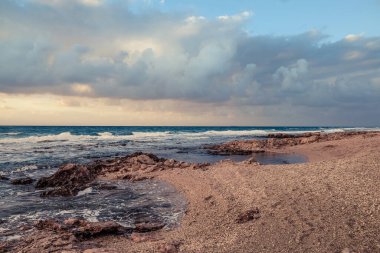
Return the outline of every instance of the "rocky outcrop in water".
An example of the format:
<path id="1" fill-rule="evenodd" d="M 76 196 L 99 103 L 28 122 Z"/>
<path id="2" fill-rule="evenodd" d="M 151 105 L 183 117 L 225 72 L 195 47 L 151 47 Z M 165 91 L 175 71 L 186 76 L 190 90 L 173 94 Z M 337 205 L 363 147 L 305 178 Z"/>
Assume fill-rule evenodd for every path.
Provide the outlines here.
<path id="1" fill-rule="evenodd" d="M 139 152 L 125 157 L 106 160 L 99 160 L 85 165 L 69 164 L 60 167 L 58 171 L 49 177 L 44 177 L 38 180 L 36 184 L 36 189 L 48 189 L 41 194 L 42 197 L 69 196 L 75 196 L 81 191 L 92 185 L 96 179 L 119 180 L 139 181 L 154 178 L 154 172 L 171 169 L 204 169 L 210 164 L 193 164 L 169 159 L 159 158 L 152 154 L 148 154 Z"/>
<path id="2" fill-rule="evenodd" d="M 11 184 L 16 185 L 26 185 L 31 184 L 35 181 L 33 179 L 29 177 L 24 177 L 26 178 L 19 178 L 11 180 Z"/>
<path id="3" fill-rule="evenodd" d="M 0 180 L 7 181 L 9 180 L 9 178 L 3 175 L 0 175 Z"/>
<path id="4" fill-rule="evenodd" d="M 73 196 L 83 189 L 87 188 L 87 184 L 93 181 L 99 173 L 99 169 L 82 165 L 72 164 L 68 164 L 63 166 L 55 173 L 49 177 L 44 177 L 38 180 L 36 187 L 38 189 L 49 188 L 53 188 L 42 193 L 41 196 Z"/>
<path id="5" fill-rule="evenodd" d="M 269 134 L 266 139 L 254 140 L 245 140 L 233 141 L 218 145 L 207 146 L 208 151 L 210 154 L 227 155 L 244 155 L 256 153 L 260 153 L 288 146 L 292 146 L 312 143 L 317 142 L 329 141 L 334 140 L 339 140 L 349 136 L 355 136 L 359 135 L 368 136 L 374 134 L 371 132 L 348 132 L 330 133 L 330 134 L 318 132 L 308 132 L 310 133 L 296 134 L 282 134 L 284 133 Z"/>

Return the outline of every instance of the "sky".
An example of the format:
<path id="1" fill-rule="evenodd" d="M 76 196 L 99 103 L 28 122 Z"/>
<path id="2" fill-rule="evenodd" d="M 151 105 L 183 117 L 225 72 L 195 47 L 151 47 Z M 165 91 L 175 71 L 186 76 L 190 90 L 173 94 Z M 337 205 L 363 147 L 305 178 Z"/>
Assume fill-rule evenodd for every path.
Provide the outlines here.
<path id="1" fill-rule="evenodd" d="M 0 8 L 0 124 L 5 125 L 258 125 L 380 126 L 380 25 L 380 0 L 314 1 L 288 0 L 257 1 L 151 0 L 1 0 Z"/>

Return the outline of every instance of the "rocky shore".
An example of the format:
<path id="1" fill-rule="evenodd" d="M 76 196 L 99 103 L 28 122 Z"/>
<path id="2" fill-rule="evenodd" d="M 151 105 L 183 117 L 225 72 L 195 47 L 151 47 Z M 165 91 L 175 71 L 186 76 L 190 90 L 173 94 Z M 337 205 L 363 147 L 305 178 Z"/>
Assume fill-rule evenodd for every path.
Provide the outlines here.
<path id="1" fill-rule="evenodd" d="M 180 227 L 172 230 L 162 230 L 163 224 L 141 221 L 130 227 L 123 227 L 114 222 L 91 222 L 79 219 L 55 220 L 41 220 L 25 230 L 29 231 L 26 237 L 20 240 L 0 243 L 0 252 L 174 252 L 368 252 L 380 252 L 380 192 L 376 189 L 380 189 L 380 134 L 375 132 L 352 132 L 328 134 L 312 133 L 294 136 L 284 135 L 274 135 L 262 140 L 237 141 L 211 147 L 210 150 L 216 154 L 232 154 L 240 152 L 296 152 L 306 155 L 309 159 L 309 163 L 280 165 L 259 165 L 253 160 L 237 163 L 230 161 L 224 161 L 214 164 L 193 164 L 167 159 L 159 158 L 151 154 L 136 153 L 126 157 L 99 161 L 84 165 L 72 164 L 64 165 L 52 176 L 39 179 L 34 186 L 42 190 L 41 197 L 72 196 L 89 187 L 111 187 L 106 184 L 100 184 L 97 180 L 126 180 L 135 181 L 152 178 L 165 181 L 173 185 L 187 197 L 189 205 Z"/>
<path id="2" fill-rule="evenodd" d="M 330 141 L 339 140 L 355 136 L 360 136 L 367 137 L 374 136 L 378 133 L 374 132 L 360 132 L 356 131 L 354 132 L 350 132 L 326 133 L 317 132 L 297 134 L 284 134 L 280 133 L 276 134 L 269 134 L 265 139 L 253 140 L 234 141 L 217 145 L 206 146 L 206 149 L 208 149 L 210 154 L 225 155 L 245 155 L 254 153 L 258 153 L 274 151 L 282 148 L 306 144 L 316 143 Z"/>
<path id="3" fill-rule="evenodd" d="M 100 186 L 95 183 L 96 179 L 119 180 L 139 181 L 154 178 L 154 172 L 177 168 L 182 169 L 205 169 L 210 164 L 191 164 L 170 159 L 159 158 L 153 154 L 135 153 L 134 154 L 121 158 L 106 160 L 99 160 L 86 165 L 72 164 L 68 164 L 60 167 L 58 171 L 51 176 L 39 179 L 36 185 L 36 189 L 48 189 L 41 193 L 41 197 L 68 196 L 75 196 L 79 192 L 91 186 L 100 187 L 106 187 L 101 185 Z"/>
<path id="4" fill-rule="evenodd" d="M 79 192 L 91 187 L 101 190 L 109 190 L 116 186 L 104 182 L 116 180 L 127 180 L 131 182 L 153 179 L 159 172 L 176 169 L 205 170 L 209 164 L 205 163 L 196 164 L 178 161 L 171 159 L 159 158 L 152 154 L 138 152 L 125 157 L 105 160 L 98 160 L 88 164 L 68 164 L 61 166 L 52 176 L 40 178 L 35 184 L 35 188 L 39 190 L 43 190 L 40 195 L 43 198 L 76 196 Z M 165 224 L 153 222 L 148 220 L 139 220 L 131 227 L 124 227 L 115 222 L 110 221 L 106 222 L 90 222 L 85 220 L 75 219 L 69 219 L 61 221 L 57 220 L 48 219 L 38 221 L 32 226 L 26 226 L 9 234 L 12 235 L 18 232 L 27 231 L 26 238 L 20 241 L 6 242 L 0 243 L 0 252 L 6 252 L 10 251 L 21 252 L 41 252 L 41 245 L 43 245 L 43 250 L 47 252 L 53 252 L 63 250 L 61 249 L 80 251 L 84 249 L 83 242 L 98 237 L 109 235 L 119 235 L 137 239 L 140 234 L 149 233 L 165 228 Z M 35 181 L 30 178 L 17 178 L 10 182 L 15 185 L 29 185 Z M 1 180 L 8 180 L 5 177 Z"/>

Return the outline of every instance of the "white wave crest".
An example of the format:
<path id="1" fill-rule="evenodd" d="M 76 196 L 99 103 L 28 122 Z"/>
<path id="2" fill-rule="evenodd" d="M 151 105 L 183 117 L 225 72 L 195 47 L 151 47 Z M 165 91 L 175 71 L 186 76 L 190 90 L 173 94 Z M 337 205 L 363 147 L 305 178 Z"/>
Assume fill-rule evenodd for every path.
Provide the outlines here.
<path id="1" fill-rule="evenodd" d="M 115 136 L 111 133 L 107 132 L 100 133 L 99 132 L 97 136 L 89 135 L 74 135 L 69 132 L 63 132 L 63 133 L 52 135 L 33 136 L 21 138 L 0 138 L 0 143 L 32 143 L 55 142 L 61 142 L 65 141 L 74 142 L 92 141 L 101 140 L 121 140 L 126 139 L 130 136 L 128 135 Z"/>
<path id="2" fill-rule="evenodd" d="M 97 133 L 99 136 L 106 137 L 115 136 L 110 132 L 101 132 Z"/>
<path id="3" fill-rule="evenodd" d="M 92 193 L 93 189 L 92 187 L 89 187 L 85 189 L 81 191 L 80 190 L 76 196 L 82 196 L 87 194 Z"/>
<path id="4" fill-rule="evenodd" d="M 134 139 L 139 138 L 147 138 L 151 137 L 155 138 L 160 137 L 167 137 L 171 135 L 174 135 L 169 132 L 170 131 L 165 131 L 163 132 L 133 132 L 132 138 Z"/>
<path id="5" fill-rule="evenodd" d="M 20 138 L 8 138 L 0 139 L 0 143 L 26 143 L 30 142 L 35 143 L 40 142 L 59 141 L 66 141 L 72 139 L 73 137 L 70 132 L 65 132 L 55 135 L 32 136 L 28 137 Z"/>
<path id="6" fill-rule="evenodd" d="M 269 132 L 270 134 L 270 131 L 266 130 L 232 130 L 218 131 L 212 130 L 214 131 L 207 131 L 203 134 L 214 136 L 264 136 L 268 135 Z"/>
<path id="7" fill-rule="evenodd" d="M 34 170 L 36 170 L 39 168 L 35 165 L 27 165 L 25 166 L 24 166 L 20 168 L 18 168 L 14 171 L 12 171 L 12 173 L 15 172 L 22 172 Z"/>
<path id="8" fill-rule="evenodd" d="M 212 130 L 201 132 L 172 132 L 168 131 L 156 132 L 134 132 L 129 135 L 115 135 L 110 132 L 100 132 L 95 135 L 75 135 L 68 132 L 63 132 L 58 134 L 24 137 L 21 138 L 13 137 L 0 138 L 0 144 L 9 143 L 33 143 L 56 142 L 78 142 L 105 141 L 139 140 L 148 140 L 153 139 L 155 140 L 173 138 L 178 139 L 182 138 L 187 139 L 205 139 L 215 137 L 236 137 L 240 136 L 255 137 L 265 137 L 272 133 L 302 134 L 308 132 L 319 132 L 330 133 L 350 131 L 380 131 L 380 128 L 325 128 L 327 129 L 311 130 L 277 130 L 273 129 L 263 130 Z"/>
<path id="9" fill-rule="evenodd" d="M 17 135 L 21 134 L 21 132 L 8 132 L 6 133 L 0 133 L 2 135 L 14 136 Z"/>

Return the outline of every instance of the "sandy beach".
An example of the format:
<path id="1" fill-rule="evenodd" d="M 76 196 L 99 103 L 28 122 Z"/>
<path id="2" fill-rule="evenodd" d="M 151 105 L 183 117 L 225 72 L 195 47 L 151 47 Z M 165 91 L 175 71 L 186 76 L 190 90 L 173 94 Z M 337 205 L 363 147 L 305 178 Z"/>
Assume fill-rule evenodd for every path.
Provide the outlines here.
<path id="1" fill-rule="evenodd" d="M 291 146 L 285 145 L 270 151 L 302 154 L 308 157 L 309 162 L 300 164 L 268 165 L 259 165 L 254 162 L 244 162 L 236 163 L 227 160 L 199 169 L 183 169 L 177 168 L 152 172 L 148 175 L 171 184 L 187 198 L 188 209 L 179 226 L 174 229 L 148 233 L 133 233 L 131 237 L 123 236 L 106 236 L 84 241 L 88 252 L 340 252 L 344 253 L 355 252 L 380 252 L 380 133 L 369 133 Z M 31 244 L 18 248 L 19 252 L 48 252 L 47 248 L 36 248 L 36 240 L 32 248 Z M 69 248 L 64 252 L 79 252 L 74 248 Z"/>
<path id="2" fill-rule="evenodd" d="M 380 253 L 380 0 L 348 1 L 240 0 L 0 0 L 0 253 L 299 253 Z"/>

